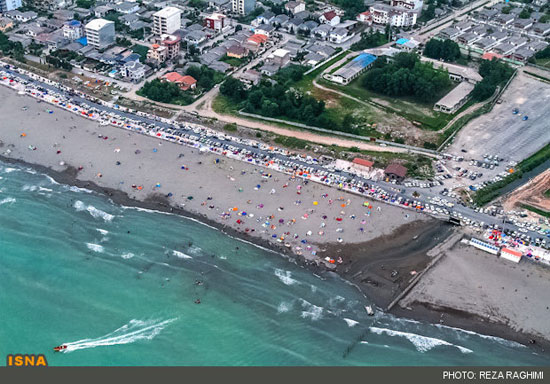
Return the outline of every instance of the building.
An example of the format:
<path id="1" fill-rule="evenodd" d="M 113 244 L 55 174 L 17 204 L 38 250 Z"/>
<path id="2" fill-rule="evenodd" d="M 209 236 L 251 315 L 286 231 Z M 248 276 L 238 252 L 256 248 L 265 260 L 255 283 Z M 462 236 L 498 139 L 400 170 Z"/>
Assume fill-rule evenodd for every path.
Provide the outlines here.
<path id="1" fill-rule="evenodd" d="M 225 26 L 225 20 L 226 16 L 222 14 L 218 13 L 214 13 L 211 15 L 206 17 L 205 20 L 205 24 L 206 28 L 213 30 L 217 32 L 221 32 Z"/>
<path id="2" fill-rule="evenodd" d="M 83 34 L 82 25 L 80 21 L 76 20 L 73 20 L 65 22 L 62 28 L 63 34 L 63 36 L 70 40 L 74 40 L 78 39 L 83 36 Z"/>
<path id="3" fill-rule="evenodd" d="M 181 39 L 180 37 L 176 35 L 166 34 L 162 34 L 160 38 L 160 44 L 164 47 L 166 47 L 166 59 L 169 60 L 176 58 L 179 55 Z"/>
<path id="4" fill-rule="evenodd" d="M 421 61 L 426 62 L 431 62 L 434 68 L 441 68 L 448 71 L 450 80 L 451 79 L 458 82 L 465 81 L 475 84 L 482 80 L 482 76 L 473 68 L 468 67 L 444 62 L 424 57 L 421 57 Z"/>
<path id="5" fill-rule="evenodd" d="M 421 9 L 423 5 L 423 1 L 421 0 L 391 0 L 391 6 L 396 7 L 400 7 L 405 9 L 414 10 L 419 10 Z"/>
<path id="6" fill-rule="evenodd" d="M 5 15 L 13 20 L 16 20 L 23 23 L 29 22 L 31 20 L 36 19 L 38 15 L 36 12 L 32 11 L 21 12 L 17 10 L 8 11 Z"/>
<path id="7" fill-rule="evenodd" d="M 402 182 L 405 178 L 408 169 L 401 165 L 396 163 L 391 163 L 384 171 L 384 173 L 387 179 L 392 180 L 394 180 L 398 182 Z"/>
<path id="8" fill-rule="evenodd" d="M 328 24 L 332 26 L 335 26 L 340 23 L 340 16 L 337 15 L 335 11 L 331 10 L 333 11 L 326 12 L 322 14 L 319 18 L 320 23 L 324 24 Z"/>
<path id="9" fill-rule="evenodd" d="M 374 162 L 359 158 L 354 158 L 352 162 L 351 168 L 361 174 L 368 173 L 373 170 L 372 169 L 374 164 Z"/>
<path id="10" fill-rule="evenodd" d="M 517 263 L 519 263 L 521 259 L 522 255 L 522 253 L 518 251 L 510 249 L 503 247 L 500 254 L 501 258 Z"/>
<path id="11" fill-rule="evenodd" d="M 0 0 L 0 13 L 3 13 L 11 11 L 16 9 L 22 6 L 22 1 L 20 0 Z"/>
<path id="12" fill-rule="evenodd" d="M 533 32 L 539 35 L 544 36 L 548 34 L 550 34 L 550 23 L 535 23 L 532 28 Z"/>
<path id="13" fill-rule="evenodd" d="M 464 105 L 468 99 L 471 92 L 475 86 L 469 82 L 463 81 L 440 100 L 434 105 L 434 110 L 450 114 L 454 113 L 460 109 Z"/>
<path id="14" fill-rule="evenodd" d="M 88 45 L 90 45 L 98 49 L 103 49 L 114 43 L 115 39 L 115 23 L 104 19 L 95 19 L 88 23 L 85 27 L 85 31 Z"/>
<path id="15" fill-rule="evenodd" d="M 497 255 L 499 251 L 499 248 L 493 245 L 477 239 L 473 238 L 469 241 L 469 244 L 477 248 L 492 254 Z"/>
<path id="16" fill-rule="evenodd" d="M 183 76 L 176 72 L 169 72 L 161 77 L 161 81 L 165 81 L 177 84 L 181 89 L 185 91 L 191 89 L 195 89 L 197 81 L 191 76 L 187 75 Z"/>
<path id="17" fill-rule="evenodd" d="M 181 28 L 181 12 L 178 8 L 172 7 L 166 7 L 161 10 L 153 14 L 153 33 L 159 36 L 163 34 L 171 34 L 177 30 Z"/>
<path id="18" fill-rule="evenodd" d="M 367 24 L 371 24 L 372 22 L 372 17 L 370 11 L 366 11 L 359 14 L 356 19 L 358 21 Z"/>
<path id="19" fill-rule="evenodd" d="M 167 60 L 167 47 L 163 46 L 159 44 L 153 44 L 147 53 L 147 60 L 153 62 L 158 65 L 162 64 L 163 63 Z"/>
<path id="20" fill-rule="evenodd" d="M 261 76 L 261 74 L 253 69 L 249 69 L 240 75 L 239 78 L 246 86 L 247 88 L 251 88 L 250 87 L 258 84 L 260 80 Z"/>
<path id="21" fill-rule="evenodd" d="M 0 31 L 3 32 L 13 27 L 13 22 L 11 19 L 4 17 L 0 17 Z"/>
<path id="22" fill-rule="evenodd" d="M 377 58 L 376 56 L 368 53 L 361 53 L 356 57 L 331 74 L 325 74 L 324 76 L 327 80 L 341 84 L 348 84 L 363 73 L 372 66 L 374 62 Z"/>
<path id="23" fill-rule="evenodd" d="M 271 25 L 267 24 L 263 24 L 256 28 L 255 28 L 254 32 L 257 34 L 261 34 L 269 37 L 271 34 L 271 33 L 275 31 L 275 27 Z"/>
<path id="24" fill-rule="evenodd" d="M 137 12 L 139 9 L 139 3 L 135 2 L 134 2 L 125 1 L 116 5 L 115 6 L 115 11 L 124 14 L 129 14 Z"/>
<path id="25" fill-rule="evenodd" d="M 240 59 L 248 55 L 248 50 L 244 47 L 240 45 L 234 44 L 236 45 L 233 45 L 228 48 L 226 53 L 228 57 L 232 57 Z"/>
<path id="26" fill-rule="evenodd" d="M 269 24 L 273 21 L 275 17 L 274 13 L 270 11 L 266 11 L 251 22 L 251 26 L 257 27 L 262 24 Z"/>
<path id="27" fill-rule="evenodd" d="M 265 45 L 269 38 L 265 35 L 259 34 L 254 34 L 248 38 L 246 42 L 246 45 L 250 50 L 257 51 L 259 50 L 261 46 Z"/>
<path id="28" fill-rule="evenodd" d="M 255 8 L 256 4 L 256 0 L 232 0 L 232 12 L 239 15 L 246 15 L 250 13 Z"/>
<path id="29" fill-rule="evenodd" d="M 417 18 L 417 12 L 401 7 L 394 7 L 383 3 L 379 3 L 371 6 L 369 10 L 372 16 L 372 21 L 374 24 L 395 26 L 396 27 L 406 27 L 415 25 Z"/>
<path id="30" fill-rule="evenodd" d="M 280 67 L 282 67 L 289 63 L 290 59 L 290 52 L 287 50 L 280 48 L 276 50 L 270 55 L 270 62 L 279 66 Z"/>
<path id="31" fill-rule="evenodd" d="M 146 66 L 138 61 L 140 60 L 131 61 L 127 62 L 122 66 L 120 68 L 120 72 L 122 76 L 133 82 L 140 82 L 145 76 L 146 70 Z"/>
<path id="32" fill-rule="evenodd" d="M 297 13 L 305 11 L 306 7 L 305 6 L 305 2 L 299 1 L 290 1 L 285 4 L 285 9 L 290 13 L 293 15 L 297 14 Z"/>

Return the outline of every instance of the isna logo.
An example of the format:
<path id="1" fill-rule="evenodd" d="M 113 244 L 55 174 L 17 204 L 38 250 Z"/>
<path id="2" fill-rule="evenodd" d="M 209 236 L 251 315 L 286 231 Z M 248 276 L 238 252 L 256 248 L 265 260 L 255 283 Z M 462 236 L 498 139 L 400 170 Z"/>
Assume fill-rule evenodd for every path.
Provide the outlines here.
<path id="1" fill-rule="evenodd" d="M 46 358 L 44 354 L 8 354 L 6 360 L 7 366 L 22 367 L 44 367 L 48 366 Z"/>

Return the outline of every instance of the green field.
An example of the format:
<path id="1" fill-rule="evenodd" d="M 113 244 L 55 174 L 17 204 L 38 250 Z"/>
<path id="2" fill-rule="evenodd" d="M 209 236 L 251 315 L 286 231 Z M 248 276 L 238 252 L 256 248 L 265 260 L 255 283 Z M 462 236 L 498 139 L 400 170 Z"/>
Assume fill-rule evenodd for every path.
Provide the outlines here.
<path id="1" fill-rule="evenodd" d="M 346 86 L 338 85 L 323 79 L 318 80 L 319 84 L 332 89 L 338 90 L 358 99 L 366 102 L 373 103 L 380 109 L 390 113 L 395 113 L 405 118 L 410 121 L 419 123 L 420 128 L 428 130 L 439 130 L 445 127 L 449 121 L 451 121 L 454 115 L 433 111 L 433 103 L 422 103 L 412 98 L 393 98 L 378 94 L 368 90 L 361 86 L 364 75 L 359 77 Z M 440 98 L 453 88 L 449 88 L 441 91 Z M 383 104 L 375 100 L 377 99 L 387 102 Z"/>

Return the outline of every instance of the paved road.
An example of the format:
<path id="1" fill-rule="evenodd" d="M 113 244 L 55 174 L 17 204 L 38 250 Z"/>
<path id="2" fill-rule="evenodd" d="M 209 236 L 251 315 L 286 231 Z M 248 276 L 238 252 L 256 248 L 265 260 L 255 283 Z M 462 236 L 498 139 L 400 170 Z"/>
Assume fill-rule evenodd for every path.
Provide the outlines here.
<path id="1" fill-rule="evenodd" d="M 67 88 L 61 89 L 41 81 L 31 79 L 29 76 L 16 72 L 8 71 L 11 75 L 31 82 L 53 92 L 60 93 L 78 103 L 84 103 L 101 111 L 112 112 L 122 116 L 149 124 L 154 124 L 160 129 L 164 130 L 168 129 L 172 130 L 176 129 L 177 133 L 183 134 L 186 133 L 198 140 L 201 138 L 199 134 L 194 133 L 190 127 L 180 124 L 179 128 L 175 128 L 173 124 L 169 124 L 161 121 L 160 118 L 153 119 L 121 111 L 108 105 L 100 104 L 76 95 Z M 354 180 L 368 185 L 372 188 L 379 187 L 396 197 L 402 197 L 406 199 L 419 200 L 425 205 L 429 203 L 429 199 L 435 197 L 437 194 L 428 189 L 416 188 L 411 188 L 396 190 L 398 186 L 382 181 L 375 181 L 367 179 L 345 172 L 341 172 L 340 175 L 350 180 Z M 518 227 L 513 224 L 503 224 L 501 218 L 482 213 L 477 212 L 470 208 L 456 204 L 453 211 L 478 222 L 483 222 L 489 225 L 497 224 L 502 228 L 513 230 L 518 230 Z M 298 159 L 291 159 L 283 154 L 275 153 L 269 153 L 272 158 L 284 161 L 290 160 L 295 164 L 302 167 L 310 167 L 320 171 L 328 171 L 322 164 L 310 164 Z M 267 154 L 260 149 L 244 143 L 234 141 L 230 144 L 240 149 L 244 149 L 258 155 L 263 155 Z M 223 144 L 227 144 L 227 141 L 210 136 L 210 140 Z M 525 234 L 534 238 L 541 237 L 537 233 L 529 231 Z M 414 197 L 413 194 L 418 194 L 420 197 Z"/>

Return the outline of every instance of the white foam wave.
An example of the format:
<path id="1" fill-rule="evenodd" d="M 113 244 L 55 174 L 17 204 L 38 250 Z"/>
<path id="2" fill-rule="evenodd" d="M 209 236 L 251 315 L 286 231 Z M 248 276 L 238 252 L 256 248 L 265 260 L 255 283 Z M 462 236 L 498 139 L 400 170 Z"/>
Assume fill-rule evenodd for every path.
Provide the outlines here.
<path id="1" fill-rule="evenodd" d="M 3 169 L 4 173 L 11 173 L 18 170 L 19 169 L 7 167 Z"/>
<path id="2" fill-rule="evenodd" d="M 179 251 L 173 250 L 172 252 L 174 256 L 175 256 L 182 259 L 192 259 L 192 257 L 184 253 Z"/>
<path id="3" fill-rule="evenodd" d="M 275 270 L 274 274 L 286 285 L 293 285 L 297 283 L 299 282 L 291 277 L 291 272 L 289 271 L 285 271 L 281 269 L 275 269 Z"/>
<path id="4" fill-rule="evenodd" d="M 22 187 L 22 191 L 28 191 L 32 192 L 36 191 L 38 187 L 34 185 L 25 185 Z"/>
<path id="5" fill-rule="evenodd" d="M 189 253 L 193 255 L 199 255 L 201 253 L 202 249 L 200 247 L 192 245 L 188 250 Z"/>
<path id="6" fill-rule="evenodd" d="M 102 245 L 91 243 L 86 243 L 87 248 L 95 252 L 102 253 L 104 252 L 104 248 Z"/>
<path id="7" fill-rule="evenodd" d="M 347 325 L 350 327 L 354 327 L 355 325 L 359 324 L 359 322 L 351 319 L 345 318 L 342 319 L 347 323 Z"/>
<path id="8" fill-rule="evenodd" d="M 109 222 L 114 218 L 114 215 L 112 215 L 103 211 L 98 209 L 95 207 L 91 205 L 87 205 L 81 201 L 77 200 L 74 204 L 74 208 L 78 211 L 83 211 L 85 210 L 89 212 L 92 217 L 97 218 L 102 218 L 104 221 Z"/>
<path id="9" fill-rule="evenodd" d="M 132 343 L 141 340 L 151 340 L 156 336 L 169 324 L 176 320 L 176 318 L 165 320 L 164 321 L 158 320 L 143 321 L 133 319 L 127 324 L 104 336 L 94 339 L 85 339 L 62 344 L 67 347 L 62 352 L 67 353 L 83 349 L 94 348 L 102 346 L 108 346 L 126 344 Z"/>
<path id="10" fill-rule="evenodd" d="M 106 235 L 110 232 L 108 231 L 103 229 L 97 228 L 95 229 L 100 233 L 105 236 Z"/>
<path id="11" fill-rule="evenodd" d="M 284 301 L 279 304 L 277 309 L 277 313 L 285 313 L 289 311 L 292 307 L 292 303 L 286 302 Z"/>
<path id="12" fill-rule="evenodd" d="M 134 257 L 135 256 L 134 254 L 130 252 L 125 252 L 127 253 L 124 253 L 120 256 L 124 259 L 130 259 Z"/>
<path id="13" fill-rule="evenodd" d="M 12 197 L 7 197 L 1 200 L 0 201 L 0 205 L 15 203 L 16 201 L 16 199 Z"/>
<path id="14" fill-rule="evenodd" d="M 472 353 L 473 351 L 467 348 L 447 342 L 447 341 L 439 339 L 406 332 L 398 331 L 384 328 L 370 327 L 369 326 L 369 330 L 374 333 L 379 335 L 383 334 L 387 334 L 389 336 L 394 336 L 403 337 L 410 341 L 415 347 L 419 352 L 426 352 L 438 346 L 444 345 L 454 347 L 458 349 L 463 353 Z"/>
<path id="15" fill-rule="evenodd" d="M 48 188 L 40 187 L 39 186 L 39 191 L 46 192 L 53 192 L 53 190 Z"/>
<path id="16" fill-rule="evenodd" d="M 497 342 L 501 344 L 513 347 L 517 347 L 526 348 L 526 346 L 517 342 L 501 338 L 494 336 L 486 335 L 463 329 L 449 326 L 440 324 L 435 324 L 436 327 L 444 329 L 451 329 L 463 333 L 480 337 L 481 338 Z"/>
<path id="17" fill-rule="evenodd" d="M 89 193 L 93 193 L 93 191 L 85 188 L 81 188 L 74 186 L 70 186 L 68 189 L 73 192 L 79 193 L 80 192 Z"/>
<path id="18" fill-rule="evenodd" d="M 301 316 L 303 318 L 308 318 L 314 321 L 318 320 L 322 318 L 323 308 L 324 307 L 317 306 L 308 302 L 308 301 L 301 299 L 302 303 L 302 307 L 307 310 L 302 311 Z"/>

